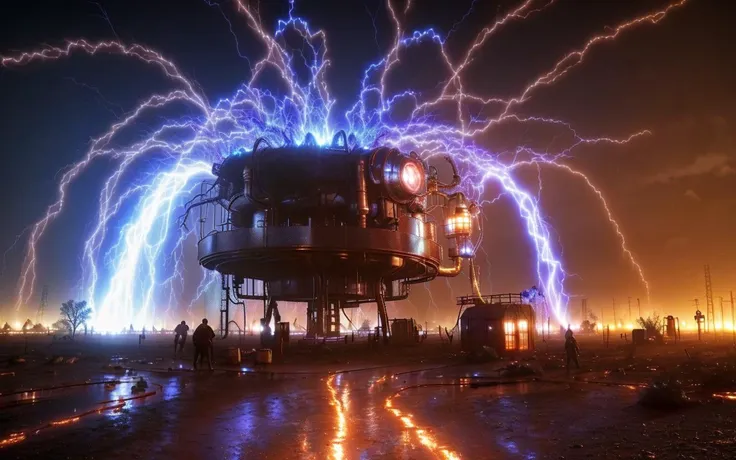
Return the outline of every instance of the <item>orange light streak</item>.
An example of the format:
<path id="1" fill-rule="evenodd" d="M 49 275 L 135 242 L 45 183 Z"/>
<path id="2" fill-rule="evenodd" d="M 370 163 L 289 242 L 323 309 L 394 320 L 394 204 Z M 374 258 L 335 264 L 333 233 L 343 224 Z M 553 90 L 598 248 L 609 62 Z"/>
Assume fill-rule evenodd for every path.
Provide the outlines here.
<path id="1" fill-rule="evenodd" d="M 417 425 L 413 419 L 413 415 L 408 413 L 402 413 L 400 410 L 393 407 L 392 398 L 390 397 L 386 399 L 385 408 L 395 416 L 402 424 L 407 431 L 413 433 L 422 446 L 435 453 L 440 455 L 444 460 L 460 460 L 461 457 L 453 451 L 445 447 L 439 445 L 436 439 L 428 432 Z"/>
<path id="2" fill-rule="evenodd" d="M 346 412 L 347 402 L 347 392 L 343 393 L 343 399 L 341 400 L 338 396 L 338 392 L 334 385 L 335 376 L 334 374 L 327 378 L 326 382 L 331 399 L 331 405 L 335 408 L 337 419 L 337 431 L 332 442 L 332 458 L 336 460 L 341 460 L 345 458 L 343 442 L 344 442 L 347 432 Z"/>
<path id="3" fill-rule="evenodd" d="M 0 447 L 4 447 L 21 442 L 25 440 L 27 436 L 23 433 L 12 433 L 8 438 L 1 440 L 0 441 Z"/>
<path id="4" fill-rule="evenodd" d="M 73 424 L 79 421 L 83 417 L 94 414 L 100 414 L 107 411 L 113 411 L 121 409 L 126 405 L 127 401 L 146 398 L 155 395 L 157 391 L 152 391 L 143 394 L 115 400 L 106 401 L 99 403 L 100 407 L 81 413 L 75 416 L 49 422 L 33 430 L 28 430 L 34 434 L 38 434 L 45 429 Z M 0 448 L 21 442 L 27 439 L 28 436 L 24 433 L 13 433 L 7 438 L 0 441 Z M 105 405 L 113 402 L 117 404 L 107 406 Z"/>

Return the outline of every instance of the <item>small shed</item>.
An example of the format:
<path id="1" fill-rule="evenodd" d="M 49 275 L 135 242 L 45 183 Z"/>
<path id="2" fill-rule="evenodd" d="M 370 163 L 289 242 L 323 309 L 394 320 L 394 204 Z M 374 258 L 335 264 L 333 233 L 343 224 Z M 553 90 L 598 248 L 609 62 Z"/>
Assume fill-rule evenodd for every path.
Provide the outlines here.
<path id="1" fill-rule="evenodd" d="M 503 295 L 464 297 L 458 299 L 459 305 L 472 305 L 465 310 L 460 319 L 461 343 L 462 351 L 473 352 L 481 350 L 484 346 L 492 348 L 500 355 L 507 354 L 511 352 L 530 351 L 534 349 L 535 323 L 535 315 L 533 307 L 527 303 L 520 294 L 503 294 Z"/>

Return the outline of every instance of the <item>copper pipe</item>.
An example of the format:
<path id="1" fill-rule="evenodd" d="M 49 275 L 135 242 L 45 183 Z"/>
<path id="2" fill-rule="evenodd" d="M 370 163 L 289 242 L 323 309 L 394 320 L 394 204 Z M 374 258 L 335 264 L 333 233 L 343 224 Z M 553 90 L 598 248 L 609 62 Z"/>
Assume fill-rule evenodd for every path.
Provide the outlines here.
<path id="1" fill-rule="evenodd" d="M 471 288 L 472 292 L 474 292 L 478 299 L 482 301 L 483 297 L 478 283 L 477 278 L 474 261 L 472 258 L 469 262 L 470 272 L 470 276 Z"/>
<path id="2" fill-rule="evenodd" d="M 439 267 L 438 271 L 437 276 L 444 277 L 452 277 L 456 276 L 461 272 L 462 266 L 462 258 L 456 257 L 454 260 L 454 267 Z"/>
<path id="3" fill-rule="evenodd" d="M 453 178 L 451 183 L 449 184 L 438 183 L 438 189 L 448 189 L 453 188 L 459 185 L 461 180 L 458 171 L 457 167 L 453 159 L 449 156 L 444 156 L 445 160 L 451 165 L 453 172 Z"/>
<path id="4" fill-rule="evenodd" d="M 365 163 L 363 159 L 358 162 L 357 172 L 358 176 L 357 181 L 357 207 L 359 218 L 359 225 L 362 229 L 367 227 L 367 217 L 369 210 L 367 191 L 365 172 Z"/>

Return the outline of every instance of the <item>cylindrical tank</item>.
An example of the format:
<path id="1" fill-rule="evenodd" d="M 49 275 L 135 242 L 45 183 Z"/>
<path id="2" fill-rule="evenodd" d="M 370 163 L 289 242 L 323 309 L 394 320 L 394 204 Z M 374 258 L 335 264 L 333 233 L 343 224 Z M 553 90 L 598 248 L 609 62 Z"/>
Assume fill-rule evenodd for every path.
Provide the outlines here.
<path id="1" fill-rule="evenodd" d="M 675 317 L 671 315 L 666 317 L 666 336 L 674 338 L 677 334 L 676 326 L 676 322 Z"/>
<path id="2" fill-rule="evenodd" d="M 231 365 L 239 365 L 241 362 L 241 353 L 240 348 L 234 347 L 232 347 L 227 349 L 228 363 Z"/>
<path id="3" fill-rule="evenodd" d="M 271 364 L 272 360 L 272 350 L 270 349 L 259 349 L 256 353 L 256 363 L 259 364 Z"/>

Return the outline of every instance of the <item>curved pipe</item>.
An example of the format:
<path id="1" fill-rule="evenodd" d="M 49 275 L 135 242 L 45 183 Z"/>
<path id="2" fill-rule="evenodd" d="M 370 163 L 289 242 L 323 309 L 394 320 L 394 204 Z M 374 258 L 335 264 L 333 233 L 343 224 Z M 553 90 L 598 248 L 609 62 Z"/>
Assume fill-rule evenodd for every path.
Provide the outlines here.
<path id="1" fill-rule="evenodd" d="M 339 142 L 341 138 L 343 141 L 343 146 L 346 152 L 347 150 L 348 152 L 348 140 L 346 132 L 343 130 L 339 130 L 333 137 L 331 147 L 334 148 L 338 148 L 340 147 Z"/>
<path id="2" fill-rule="evenodd" d="M 306 134 L 306 135 L 302 145 L 308 146 L 312 146 L 313 147 L 318 145 L 318 143 L 314 135 L 310 132 Z"/>
<path id="3" fill-rule="evenodd" d="M 449 156 L 445 156 L 444 159 L 451 165 L 453 172 L 453 178 L 451 183 L 449 184 L 438 183 L 437 185 L 439 189 L 448 189 L 453 188 L 459 185 L 461 179 L 459 175 L 457 167 L 453 159 Z"/>
<path id="4" fill-rule="evenodd" d="M 451 267 L 439 267 L 437 276 L 444 277 L 452 277 L 457 276 L 461 271 L 463 262 L 463 258 L 457 257 L 454 260 L 454 265 Z"/>
<path id="5" fill-rule="evenodd" d="M 482 294 L 480 290 L 480 287 L 477 281 L 477 276 L 475 268 L 474 260 L 470 259 L 469 263 L 470 273 L 471 289 L 475 294 L 477 298 L 481 300 L 482 303 L 484 303 Z"/>
<path id="6" fill-rule="evenodd" d="M 257 156 L 260 145 L 264 143 L 266 148 L 270 148 L 271 145 L 266 138 L 260 138 L 255 141 L 252 152 L 251 159 L 251 166 L 245 166 L 242 174 L 244 183 L 244 196 L 250 201 L 262 207 L 267 207 L 267 202 L 270 198 L 266 196 L 264 200 L 254 198 L 253 193 L 253 179 L 255 175 Z"/>

